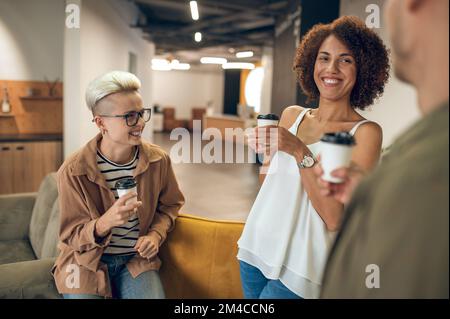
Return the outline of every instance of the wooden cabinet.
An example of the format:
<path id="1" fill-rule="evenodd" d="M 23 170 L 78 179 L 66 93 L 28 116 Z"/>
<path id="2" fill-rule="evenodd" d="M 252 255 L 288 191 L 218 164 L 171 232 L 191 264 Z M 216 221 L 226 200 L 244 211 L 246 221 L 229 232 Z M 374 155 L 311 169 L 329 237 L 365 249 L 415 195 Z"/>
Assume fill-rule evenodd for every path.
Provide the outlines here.
<path id="1" fill-rule="evenodd" d="M 4 194 L 24 192 L 34 192 L 38 190 L 40 184 L 45 176 L 50 172 L 57 171 L 62 163 L 62 143 L 57 141 L 46 141 L 44 142 L 20 142 L 0 143 L 0 194 Z"/>
<path id="2" fill-rule="evenodd" d="M 14 164 L 13 155 L 14 157 L 12 146 L 10 143 L 0 143 L 0 194 L 6 194 L 14 192 L 13 177 L 13 162 Z"/>

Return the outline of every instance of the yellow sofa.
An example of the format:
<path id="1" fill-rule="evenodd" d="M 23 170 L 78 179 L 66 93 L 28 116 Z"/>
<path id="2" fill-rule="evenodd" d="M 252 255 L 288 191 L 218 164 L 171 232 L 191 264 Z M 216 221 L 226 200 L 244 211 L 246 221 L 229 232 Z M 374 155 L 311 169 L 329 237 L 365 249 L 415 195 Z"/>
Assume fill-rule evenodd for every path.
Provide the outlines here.
<path id="1" fill-rule="evenodd" d="M 244 223 L 240 222 L 210 220 L 185 214 L 181 214 L 177 219 L 176 228 L 169 235 L 167 242 L 162 245 L 160 254 L 163 264 L 160 271 L 161 278 L 168 298 L 243 298 L 242 294 L 238 262 L 236 258 L 237 252 L 237 242 L 242 232 Z"/>

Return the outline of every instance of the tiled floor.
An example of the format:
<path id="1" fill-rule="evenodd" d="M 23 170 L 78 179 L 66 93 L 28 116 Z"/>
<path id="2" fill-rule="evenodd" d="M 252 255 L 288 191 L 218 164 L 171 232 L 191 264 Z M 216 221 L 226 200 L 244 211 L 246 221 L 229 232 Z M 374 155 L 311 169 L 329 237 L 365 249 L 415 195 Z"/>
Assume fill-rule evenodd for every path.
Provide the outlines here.
<path id="1" fill-rule="evenodd" d="M 186 198 L 186 203 L 181 210 L 182 213 L 190 214 L 214 219 L 227 220 L 235 220 L 244 221 L 248 214 L 259 190 L 258 173 L 258 165 L 249 163 L 243 164 L 204 164 L 206 163 L 194 164 L 183 163 L 177 164 L 173 164 L 175 173 L 181 189 Z M 154 133 L 154 143 L 159 145 L 170 153 L 170 148 L 178 141 L 171 141 L 168 134 L 160 133 Z"/>

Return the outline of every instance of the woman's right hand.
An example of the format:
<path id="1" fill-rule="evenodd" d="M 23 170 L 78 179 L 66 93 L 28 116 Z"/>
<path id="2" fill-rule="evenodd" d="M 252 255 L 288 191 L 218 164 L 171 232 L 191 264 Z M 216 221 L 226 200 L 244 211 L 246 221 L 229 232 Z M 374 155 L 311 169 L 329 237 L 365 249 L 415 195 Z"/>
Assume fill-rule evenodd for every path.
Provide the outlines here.
<path id="1" fill-rule="evenodd" d="M 137 193 L 128 193 L 118 199 L 99 219 L 96 224 L 96 233 L 97 237 L 104 237 L 109 233 L 112 228 L 126 224 L 131 216 L 136 212 L 137 208 L 141 206 L 143 202 L 138 201 L 126 204 L 127 201 L 135 197 L 137 197 Z"/>
<path id="2" fill-rule="evenodd" d="M 326 181 L 322 179 L 323 171 L 320 163 L 314 166 L 313 171 L 317 178 L 317 180 L 320 190 L 322 196 L 330 196 L 342 204 L 347 205 L 350 201 L 354 191 L 361 181 L 366 174 L 365 172 L 354 163 L 351 164 L 350 167 L 345 167 L 337 169 L 331 172 L 331 175 L 338 178 L 340 178 L 344 181 L 341 183 L 333 183 Z M 317 159 L 320 160 L 320 155 Z"/>
<path id="3" fill-rule="evenodd" d="M 278 127 L 276 126 L 260 126 L 254 128 L 246 134 L 247 141 L 247 145 L 257 154 L 274 155 L 277 145 L 271 140 L 271 132 L 276 138 Z"/>

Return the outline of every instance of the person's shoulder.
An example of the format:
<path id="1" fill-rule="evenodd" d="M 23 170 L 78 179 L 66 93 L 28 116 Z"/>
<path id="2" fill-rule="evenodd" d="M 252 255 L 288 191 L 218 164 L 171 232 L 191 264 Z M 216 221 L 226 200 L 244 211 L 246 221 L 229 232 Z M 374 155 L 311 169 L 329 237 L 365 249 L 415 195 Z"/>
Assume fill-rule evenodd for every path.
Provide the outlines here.
<path id="1" fill-rule="evenodd" d="M 305 108 L 301 106 L 297 105 L 293 105 L 286 107 L 282 112 L 282 116 L 293 116 L 297 115 L 298 116 Z"/>
<path id="2" fill-rule="evenodd" d="M 405 194 L 404 200 L 412 199 L 415 195 L 426 196 L 431 188 L 436 191 L 445 185 L 448 190 L 448 174 L 449 170 L 448 163 L 448 152 L 443 152 L 441 148 L 430 145 L 412 145 L 409 149 L 400 151 L 395 149 L 395 144 L 393 150 L 389 152 L 379 166 L 368 179 L 369 183 L 378 190 L 374 194 L 381 191 L 380 200 L 387 200 L 387 198 L 392 196 L 393 200 L 399 199 L 400 194 Z"/>
<path id="3" fill-rule="evenodd" d="M 364 121 L 368 121 L 363 123 L 362 123 L 358 129 L 357 132 L 359 131 L 364 132 L 369 132 L 381 134 L 382 133 L 382 129 L 380 125 L 377 123 L 376 122 L 365 119 L 361 120 Z"/>
<path id="4" fill-rule="evenodd" d="M 377 123 L 372 121 L 368 121 L 360 125 L 357 129 L 355 133 L 355 138 L 360 140 L 379 141 L 381 144 L 383 136 L 383 132 L 381 126 Z"/>
<path id="5" fill-rule="evenodd" d="M 413 161 L 404 159 L 394 160 L 392 164 L 382 167 L 362 183 L 355 193 L 354 199 L 364 214 L 373 216 L 377 216 L 377 220 L 384 225 L 389 220 L 390 227 L 397 225 L 408 229 L 408 223 L 413 227 L 423 226 L 448 217 L 448 196 L 449 188 L 448 161 L 446 167 L 442 164 L 438 167 L 428 165 L 421 168 Z"/>
<path id="6" fill-rule="evenodd" d="M 304 111 L 305 108 L 301 106 L 297 105 L 292 105 L 287 107 L 282 111 L 282 112 L 280 120 L 280 126 L 290 127 L 295 121 L 300 114 L 300 113 Z"/>

